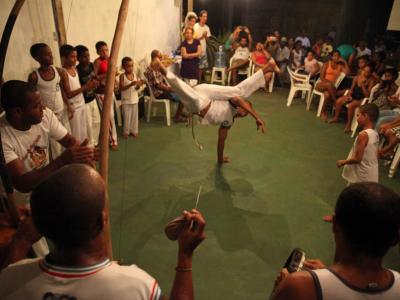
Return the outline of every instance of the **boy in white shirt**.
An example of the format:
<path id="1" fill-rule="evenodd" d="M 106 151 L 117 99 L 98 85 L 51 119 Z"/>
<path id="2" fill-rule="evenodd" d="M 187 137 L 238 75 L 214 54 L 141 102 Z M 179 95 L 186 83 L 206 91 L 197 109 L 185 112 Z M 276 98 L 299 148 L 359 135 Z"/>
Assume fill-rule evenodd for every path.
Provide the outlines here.
<path id="1" fill-rule="evenodd" d="M 134 137 L 138 137 L 138 122 L 139 124 L 138 115 L 138 105 L 139 99 L 137 90 L 142 84 L 141 80 L 136 80 L 136 77 L 134 73 L 134 67 L 133 60 L 129 57 L 124 57 L 121 64 L 123 69 L 126 71 L 122 75 L 121 73 L 119 83 L 119 88 L 121 92 L 122 104 L 122 109 L 124 122 L 123 135 L 126 140 L 130 134 Z"/>
<path id="2" fill-rule="evenodd" d="M 232 58 L 232 65 L 227 69 L 227 73 L 232 72 L 232 79 L 233 85 L 237 85 L 238 70 L 242 69 L 248 66 L 249 62 L 250 52 L 248 47 L 247 46 L 247 38 L 243 37 L 240 40 L 239 45 L 236 49 L 234 54 Z"/>
<path id="3" fill-rule="evenodd" d="M 379 177 L 378 166 L 378 158 L 379 136 L 375 129 L 375 124 L 379 116 L 379 108 L 374 104 L 371 103 L 361 106 L 357 117 L 357 121 L 362 130 L 358 135 L 350 152 L 347 159 L 343 160 L 338 160 L 337 163 L 338 168 L 343 167 L 342 177 L 347 181 L 348 185 L 358 182 L 378 182 Z"/>
<path id="4" fill-rule="evenodd" d="M 208 12 L 204 10 L 202 10 L 199 14 L 199 22 L 194 25 L 194 36 L 195 36 L 199 39 L 201 46 L 202 51 L 202 55 L 200 56 L 199 71 L 199 78 L 200 82 L 201 82 L 203 75 L 203 70 L 208 68 L 207 48 L 207 39 L 211 36 L 211 32 L 209 27 L 206 23 L 208 18 Z"/>

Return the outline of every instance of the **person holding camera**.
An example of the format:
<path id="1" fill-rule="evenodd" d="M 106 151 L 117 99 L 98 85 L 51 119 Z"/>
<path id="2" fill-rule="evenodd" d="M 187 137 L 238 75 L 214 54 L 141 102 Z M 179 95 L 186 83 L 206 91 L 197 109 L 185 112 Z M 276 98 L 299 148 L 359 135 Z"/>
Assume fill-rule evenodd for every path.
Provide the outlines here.
<path id="1" fill-rule="evenodd" d="M 317 91 L 324 93 L 325 98 L 322 109 L 322 114 L 321 116 L 323 120 L 327 120 L 328 116 L 326 109 L 328 105 L 336 102 L 336 90 L 335 84 L 342 71 L 347 75 L 351 72 L 347 62 L 340 55 L 338 50 L 333 51 L 331 59 L 323 65 L 320 74 L 320 80 L 315 87 Z"/>
<path id="2" fill-rule="evenodd" d="M 296 272 L 289 274 L 287 269 L 283 269 L 279 274 L 275 283 L 275 288 L 271 296 L 271 300 L 315 300 L 319 299 L 330 300 L 360 300 L 371 299 L 390 300 L 399 299 L 400 291 L 400 273 L 383 267 L 383 259 L 389 249 L 399 243 L 400 215 L 400 196 L 393 191 L 377 183 L 366 182 L 353 184 L 343 190 L 337 199 L 333 221 L 333 232 L 335 243 L 334 263 L 328 267 L 319 260 L 306 260 L 303 265 L 303 271 Z"/>

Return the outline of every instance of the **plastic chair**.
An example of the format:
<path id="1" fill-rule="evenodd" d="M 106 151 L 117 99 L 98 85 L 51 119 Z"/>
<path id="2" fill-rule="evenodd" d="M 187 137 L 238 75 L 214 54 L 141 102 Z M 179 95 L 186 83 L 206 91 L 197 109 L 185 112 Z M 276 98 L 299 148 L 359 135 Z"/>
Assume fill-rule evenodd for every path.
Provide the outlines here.
<path id="1" fill-rule="evenodd" d="M 388 177 L 391 178 L 393 178 L 398 167 L 400 160 L 400 147 L 397 147 L 397 148 L 393 157 L 390 165 Z"/>
<path id="2" fill-rule="evenodd" d="M 249 65 L 246 67 L 237 70 L 239 76 L 240 75 L 245 75 L 246 77 L 246 78 L 251 76 L 251 72 L 253 64 L 252 60 L 251 59 L 247 59 L 249 60 Z M 228 75 L 227 81 L 227 85 L 230 85 L 231 79 L 231 73 L 233 72 L 229 72 Z M 233 62 L 233 56 L 230 60 L 229 65 L 229 67 L 231 67 Z"/>
<path id="3" fill-rule="evenodd" d="M 300 91 L 304 92 L 303 91 L 307 94 L 308 92 L 308 96 L 311 94 L 312 88 L 311 84 L 309 82 L 310 77 L 309 75 L 299 74 L 292 71 L 288 65 L 287 69 L 289 74 L 291 85 L 289 93 L 287 100 L 287 107 L 290 107 L 291 105 L 296 92 Z"/>
<path id="4" fill-rule="evenodd" d="M 367 97 L 363 99 L 360 106 L 364 105 L 365 104 L 370 103 L 374 100 L 373 99 L 375 93 L 379 88 L 379 84 L 376 84 L 371 90 L 370 94 L 368 98 Z M 355 111 L 354 115 L 352 120 L 351 129 L 352 132 L 351 137 L 354 137 L 358 127 L 357 116 L 357 114 L 359 110 L 359 108 L 358 107 Z M 345 94 L 346 96 L 348 92 L 348 89 Z"/>
<path id="5" fill-rule="evenodd" d="M 226 77 L 226 70 L 225 68 L 217 67 L 213 67 L 212 71 L 211 80 L 211 84 L 216 83 L 220 83 L 223 85 L 225 85 Z"/>
<path id="6" fill-rule="evenodd" d="M 317 91 L 314 86 L 314 88 L 307 101 L 307 105 L 306 109 L 309 110 L 311 105 L 312 100 L 314 95 L 316 95 L 320 97 L 320 99 L 317 111 L 317 117 L 320 117 L 322 112 L 322 108 L 325 100 L 324 93 L 322 92 Z M 341 72 L 336 81 L 334 85 L 335 88 L 337 88 L 345 77 L 346 75 L 345 73 Z M 315 84 L 316 87 L 319 81 L 321 81 L 319 78 Z"/>
<path id="7" fill-rule="evenodd" d="M 271 93 L 272 93 L 273 89 L 275 76 L 275 72 L 272 72 L 272 76 L 269 82 L 268 87 L 268 92 Z M 255 72 L 255 65 L 251 60 L 251 70 L 250 75 L 253 75 Z"/>
<path id="8" fill-rule="evenodd" d="M 150 117 L 152 110 L 153 103 L 161 103 L 165 105 L 165 109 L 167 126 L 171 126 L 171 115 L 170 100 L 168 99 L 156 99 L 154 95 L 151 86 L 146 79 L 146 83 L 149 89 L 150 95 L 151 96 L 145 96 L 145 101 L 148 102 L 147 107 L 146 121 L 148 122 L 150 121 Z M 153 109 L 153 116 L 155 116 L 155 112 Z"/>

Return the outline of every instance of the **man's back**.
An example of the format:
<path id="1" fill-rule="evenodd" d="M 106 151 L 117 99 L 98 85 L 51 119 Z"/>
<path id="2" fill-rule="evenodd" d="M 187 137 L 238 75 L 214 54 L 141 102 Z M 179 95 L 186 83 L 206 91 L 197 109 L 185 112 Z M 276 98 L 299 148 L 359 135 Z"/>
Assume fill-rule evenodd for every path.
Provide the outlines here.
<path id="1" fill-rule="evenodd" d="M 93 266 L 82 268 L 66 268 L 52 265 L 44 260 L 34 259 L 24 260 L 5 269 L 0 274 L 0 299 L 95 299 L 99 300 L 104 299 L 159 299 L 161 291 L 156 280 L 135 265 L 127 266 L 120 266 L 114 262 L 110 262 L 108 259 Z"/>
<path id="2" fill-rule="evenodd" d="M 388 286 L 381 288 L 376 288 L 374 283 L 369 284 L 364 290 L 353 286 L 338 274 L 330 269 L 320 269 L 312 272 L 317 295 L 319 295 L 323 298 L 318 298 L 316 299 L 337 300 L 343 300 L 347 299 L 356 300 L 362 300 L 366 299 L 373 300 L 375 299 L 390 300 L 400 299 L 400 274 L 397 272 L 391 271 L 392 280 Z"/>

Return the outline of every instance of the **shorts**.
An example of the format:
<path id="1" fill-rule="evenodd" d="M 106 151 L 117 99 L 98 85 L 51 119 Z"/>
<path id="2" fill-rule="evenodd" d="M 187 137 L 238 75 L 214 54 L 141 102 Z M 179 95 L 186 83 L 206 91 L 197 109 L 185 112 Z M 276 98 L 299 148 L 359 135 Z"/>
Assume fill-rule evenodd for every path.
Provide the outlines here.
<path id="1" fill-rule="evenodd" d="M 199 69 L 207 69 L 209 67 L 208 64 L 208 59 L 206 53 L 205 55 L 200 57 L 199 65 Z"/>

